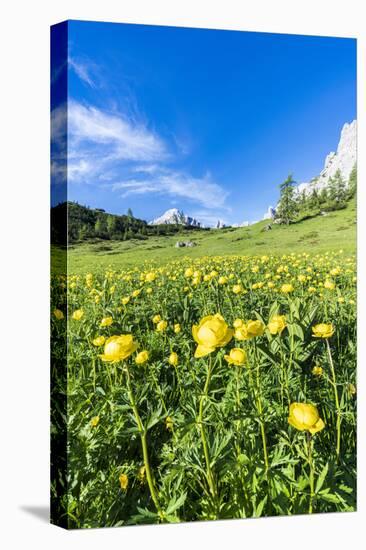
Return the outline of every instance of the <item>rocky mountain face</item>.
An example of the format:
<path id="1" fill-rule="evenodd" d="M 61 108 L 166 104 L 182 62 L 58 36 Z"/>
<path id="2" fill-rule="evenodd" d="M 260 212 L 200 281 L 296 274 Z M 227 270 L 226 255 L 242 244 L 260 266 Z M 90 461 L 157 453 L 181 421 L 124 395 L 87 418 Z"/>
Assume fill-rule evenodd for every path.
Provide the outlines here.
<path id="1" fill-rule="evenodd" d="M 356 163 L 357 157 L 357 121 L 355 120 L 350 123 L 345 123 L 342 129 L 339 143 L 336 152 L 330 152 L 325 159 L 324 167 L 320 174 L 310 182 L 300 183 L 297 187 L 297 191 L 300 193 L 304 191 L 307 195 L 315 189 L 320 190 L 327 186 L 330 178 L 334 177 L 335 174 L 339 169 L 347 185 L 352 170 Z"/>
<path id="2" fill-rule="evenodd" d="M 191 217 L 184 214 L 184 212 L 176 208 L 173 208 L 168 210 L 163 214 L 159 217 L 149 222 L 149 225 L 158 225 L 169 224 L 182 225 L 196 227 L 203 227 L 201 223 L 196 219 Z"/>
<path id="3" fill-rule="evenodd" d="M 350 123 L 345 123 L 342 129 L 338 146 L 336 152 L 330 152 L 325 159 L 324 167 L 318 176 L 314 177 L 310 182 L 305 182 L 301 183 L 294 188 L 298 194 L 303 192 L 307 195 L 312 193 L 314 189 L 321 190 L 329 185 L 329 180 L 335 176 L 339 169 L 347 186 L 350 174 L 357 161 L 357 121 L 355 120 Z M 275 217 L 276 209 L 270 206 L 262 219 L 272 219 Z"/>

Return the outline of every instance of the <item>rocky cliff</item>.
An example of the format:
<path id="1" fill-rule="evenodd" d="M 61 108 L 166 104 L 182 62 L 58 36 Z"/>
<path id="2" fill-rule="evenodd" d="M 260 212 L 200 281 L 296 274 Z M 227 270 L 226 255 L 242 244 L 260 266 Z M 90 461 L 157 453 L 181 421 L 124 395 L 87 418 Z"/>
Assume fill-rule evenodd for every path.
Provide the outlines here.
<path id="1" fill-rule="evenodd" d="M 345 123 L 342 129 L 339 143 L 336 152 L 330 152 L 325 159 L 324 167 L 320 174 L 310 182 L 301 183 L 296 187 L 299 193 L 305 191 L 306 194 L 310 193 L 315 189 L 320 190 L 327 186 L 330 178 L 334 177 L 335 173 L 339 170 L 347 184 L 352 170 L 356 163 L 357 157 L 357 120 L 350 123 Z"/>

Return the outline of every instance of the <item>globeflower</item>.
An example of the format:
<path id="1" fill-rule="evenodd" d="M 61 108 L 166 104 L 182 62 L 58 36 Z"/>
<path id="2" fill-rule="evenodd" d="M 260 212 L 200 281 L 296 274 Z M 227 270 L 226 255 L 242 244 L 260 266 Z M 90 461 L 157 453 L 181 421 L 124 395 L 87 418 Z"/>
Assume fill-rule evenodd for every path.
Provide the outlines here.
<path id="1" fill-rule="evenodd" d="M 64 315 L 62 311 L 58 309 L 55 309 L 53 312 L 54 315 L 57 320 L 62 320 L 64 317 Z"/>
<path id="2" fill-rule="evenodd" d="M 230 364 L 232 364 L 238 366 L 242 366 L 246 363 L 247 359 L 247 357 L 246 353 L 243 349 L 239 348 L 232 348 L 230 351 L 229 355 L 225 355 L 224 357 L 226 361 Z"/>
<path id="3" fill-rule="evenodd" d="M 128 486 L 128 478 L 127 474 L 122 473 L 121 475 L 120 473 L 119 479 L 120 485 L 122 490 L 126 491 Z"/>
<path id="4" fill-rule="evenodd" d="M 327 339 L 325 338 L 330 338 L 334 333 L 334 328 L 332 324 L 331 323 L 329 324 L 321 323 L 312 327 L 313 337 Z"/>
<path id="5" fill-rule="evenodd" d="M 93 340 L 92 342 L 94 346 L 99 347 L 103 345 L 104 345 L 105 341 L 105 337 L 103 336 L 99 336 L 94 339 Z"/>
<path id="6" fill-rule="evenodd" d="M 282 331 L 285 329 L 286 325 L 286 317 L 283 315 L 274 315 L 271 319 L 267 326 L 269 330 L 269 332 L 273 335 L 280 334 L 281 336 Z"/>
<path id="7" fill-rule="evenodd" d="M 133 335 L 122 335 L 118 336 L 112 336 L 106 340 L 104 350 L 104 354 L 99 357 L 106 362 L 112 362 L 112 363 L 124 360 L 126 359 L 137 349 L 138 345 L 133 339 Z"/>
<path id="8" fill-rule="evenodd" d="M 177 322 L 174 326 L 174 333 L 177 334 L 181 332 L 181 325 L 178 323 Z"/>
<path id="9" fill-rule="evenodd" d="M 324 288 L 328 289 L 329 290 L 334 290 L 335 286 L 335 283 L 333 281 L 327 280 L 326 280 L 324 284 Z"/>
<path id="10" fill-rule="evenodd" d="M 172 418 L 169 416 L 167 416 L 165 421 L 165 425 L 167 430 L 171 431 L 173 428 L 174 423 Z"/>
<path id="11" fill-rule="evenodd" d="M 154 316 L 152 320 L 154 324 L 158 324 L 161 320 L 161 316 L 158 314 Z"/>
<path id="12" fill-rule="evenodd" d="M 314 366 L 312 370 L 312 374 L 315 376 L 321 376 L 323 372 L 323 371 L 322 367 L 318 366 Z"/>
<path id="13" fill-rule="evenodd" d="M 228 327 L 223 317 L 219 314 L 210 315 L 203 318 L 198 325 L 193 325 L 192 330 L 192 334 L 194 339 L 198 345 L 195 352 L 194 357 L 197 358 L 203 357 L 213 352 L 217 348 L 225 346 L 232 338 L 234 331 Z"/>
<path id="14" fill-rule="evenodd" d="M 178 356 L 176 352 L 172 352 L 169 357 L 168 362 L 173 366 L 177 366 L 178 364 Z"/>
<path id="15" fill-rule="evenodd" d="M 264 324 L 259 320 L 249 320 L 244 324 L 236 329 L 234 336 L 238 340 L 248 340 L 254 337 L 263 335 L 265 328 Z"/>
<path id="16" fill-rule="evenodd" d="M 292 284 L 286 283 L 281 286 L 281 292 L 286 294 L 289 293 L 293 292 L 294 288 Z"/>
<path id="17" fill-rule="evenodd" d="M 107 327 L 113 324 L 113 319 L 110 315 L 109 317 L 106 317 L 101 320 L 100 327 Z"/>
<path id="18" fill-rule="evenodd" d="M 316 407 L 310 404 L 300 403 L 294 402 L 290 406 L 288 421 L 292 426 L 301 431 L 309 431 L 312 435 L 323 429 L 325 425 L 322 419 L 320 418 L 319 413 Z"/>
<path id="19" fill-rule="evenodd" d="M 72 319 L 75 320 L 80 321 L 84 314 L 84 311 L 81 309 L 77 309 L 79 310 L 75 310 L 72 315 Z"/>
<path id="20" fill-rule="evenodd" d="M 145 280 L 148 282 L 152 282 L 156 279 L 157 275 L 153 272 L 151 272 L 146 275 Z"/>
<path id="21" fill-rule="evenodd" d="M 168 325 L 167 321 L 163 320 L 162 320 L 157 323 L 156 330 L 159 332 L 164 332 L 166 329 Z"/>
<path id="22" fill-rule="evenodd" d="M 94 429 L 99 424 L 100 418 L 99 416 L 95 416 L 91 418 L 90 424 Z"/>
<path id="23" fill-rule="evenodd" d="M 147 362 L 149 358 L 149 354 L 147 350 L 142 350 L 144 351 L 139 352 L 136 357 L 135 360 L 136 364 L 140 365 L 145 363 Z"/>
<path id="24" fill-rule="evenodd" d="M 238 294 L 242 293 L 243 289 L 242 285 L 240 284 L 238 284 L 233 286 L 232 290 L 234 294 Z"/>

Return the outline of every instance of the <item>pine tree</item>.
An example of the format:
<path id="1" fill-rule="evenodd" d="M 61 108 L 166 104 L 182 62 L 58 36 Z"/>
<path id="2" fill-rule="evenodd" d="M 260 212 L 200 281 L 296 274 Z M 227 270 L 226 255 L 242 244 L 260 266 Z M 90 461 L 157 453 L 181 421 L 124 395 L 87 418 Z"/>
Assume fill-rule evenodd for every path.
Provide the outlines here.
<path id="1" fill-rule="evenodd" d="M 104 217 L 99 217 L 96 222 L 95 225 L 95 232 L 96 236 L 103 238 L 105 238 L 108 232 L 107 225 L 106 221 Z"/>
<path id="2" fill-rule="evenodd" d="M 127 212 L 127 216 L 130 218 L 134 218 L 133 213 L 131 208 L 128 208 Z"/>
<path id="3" fill-rule="evenodd" d="M 289 174 L 287 178 L 280 186 L 280 199 L 277 211 L 278 217 L 285 221 L 288 226 L 293 220 L 298 212 L 298 206 L 297 199 L 295 193 L 294 184 L 296 183 L 293 179 L 292 174 Z"/>
<path id="4" fill-rule="evenodd" d="M 337 203 L 341 203 L 345 201 L 346 197 L 346 184 L 339 169 L 338 169 L 333 177 L 329 179 L 328 190 L 328 195 L 330 200 Z"/>
<path id="5" fill-rule="evenodd" d="M 348 197 L 351 198 L 355 196 L 357 188 L 357 165 L 355 164 L 351 172 L 349 177 L 348 188 Z"/>
<path id="6" fill-rule="evenodd" d="M 107 220 L 107 231 L 110 238 L 116 233 L 116 229 L 117 223 L 116 217 L 112 215 L 108 215 Z"/>

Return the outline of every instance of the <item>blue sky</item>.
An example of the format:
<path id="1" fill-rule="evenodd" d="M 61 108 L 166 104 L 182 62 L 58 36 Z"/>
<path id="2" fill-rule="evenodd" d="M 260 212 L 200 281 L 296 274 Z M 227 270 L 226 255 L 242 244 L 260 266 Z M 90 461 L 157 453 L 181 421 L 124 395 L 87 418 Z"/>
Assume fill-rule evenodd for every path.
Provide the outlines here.
<path id="1" fill-rule="evenodd" d="M 219 219 L 231 224 L 261 219 L 267 208 L 278 201 L 278 186 L 291 171 L 297 183 L 306 182 L 321 171 L 326 154 L 336 149 L 343 124 L 356 118 L 356 40 L 349 39 L 105 23 L 70 21 L 69 26 L 68 105 L 68 167 L 69 199 L 121 215 L 130 207 L 136 217 L 149 220 L 159 215 L 169 208 L 178 207 L 207 224 L 212 224 Z"/>

